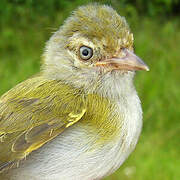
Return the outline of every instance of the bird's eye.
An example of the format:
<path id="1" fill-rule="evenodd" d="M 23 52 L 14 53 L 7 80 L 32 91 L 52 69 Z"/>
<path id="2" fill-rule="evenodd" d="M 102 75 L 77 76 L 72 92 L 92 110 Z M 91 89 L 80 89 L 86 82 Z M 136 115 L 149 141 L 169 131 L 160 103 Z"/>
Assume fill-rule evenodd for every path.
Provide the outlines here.
<path id="1" fill-rule="evenodd" d="M 85 46 L 81 46 L 80 49 L 80 55 L 81 59 L 86 60 L 87 60 L 91 58 L 93 54 L 93 50 L 89 47 Z"/>

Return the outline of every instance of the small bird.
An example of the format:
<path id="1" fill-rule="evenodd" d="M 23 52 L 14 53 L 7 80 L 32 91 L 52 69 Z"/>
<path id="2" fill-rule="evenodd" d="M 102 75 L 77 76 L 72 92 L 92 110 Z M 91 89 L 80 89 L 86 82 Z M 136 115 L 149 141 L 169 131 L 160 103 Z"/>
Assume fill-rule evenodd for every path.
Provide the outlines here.
<path id="1" fill-rule="evenodd" d="M 133 79 L 136 70 L 149 70 L 148 66 L 137 56 L 133 53 L 133 35 L 124 17 L 122 17 L 112 8 L 106 5 L 90 4 L 79 7 L 52 36 L 46 45 L 45 51 L 42 57 L 41 73 L 19 84 L 3 95 L 0 99 L 0 179 L 9 180 L 98 180 L 111 174 L 118 169 L 134 149 L 140 135 L 142 124 L 142 111 L 139 99 L 133 84 Z"/>

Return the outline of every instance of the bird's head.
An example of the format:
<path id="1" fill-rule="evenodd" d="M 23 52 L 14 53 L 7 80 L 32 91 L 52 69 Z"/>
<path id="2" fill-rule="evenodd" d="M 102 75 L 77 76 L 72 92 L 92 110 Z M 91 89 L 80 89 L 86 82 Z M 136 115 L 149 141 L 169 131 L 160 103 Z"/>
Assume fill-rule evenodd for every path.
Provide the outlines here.
<path id="1" fill-rule="evenodd" d="M 79 87 L 84 86 L 91 85 L 95 82 L 100 81 L 107 76 L 119 76 L 119 78 L 126 76 L 132 78 L 135 70 L 148 70 L 147 65 L 138 57 L 133 52 L 133 35 L 130 31 L 129 27 L 124 17 L 122 17 L 114 10 L 110 7 L 105 5 L 90 4 L 79 8 L 71 15 L 54 35 L 50 39 L 47 44 L 45 54 L 44 52 L 43 70 L 44 74 L 48 76 L 49 78 L 65 80 Z"/>

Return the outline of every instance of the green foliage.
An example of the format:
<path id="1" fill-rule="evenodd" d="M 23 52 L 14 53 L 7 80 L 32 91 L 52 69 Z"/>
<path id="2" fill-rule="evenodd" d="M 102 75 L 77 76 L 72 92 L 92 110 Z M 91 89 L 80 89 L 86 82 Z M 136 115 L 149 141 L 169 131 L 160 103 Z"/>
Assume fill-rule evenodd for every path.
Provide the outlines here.
<path id="1" fill-rule="evenodd" d="M 180 1 L 179 3 L 178 0 L 149 0 L 151 1 L 143 0 L 135 0 L 137 1 L 131 0 L 124 0 L 124 2 L 130 5 L 134 5 L 134 6 L 137 10 L 139 12 L 142 14 L 153 16 L 164 16 L 176 14 L 177 12 L 176 6 L 180 5 Z"/>
<path id="2" fill-rule="evenodd" d="M 129 14 L 132 15 L 140 14 L 142 15 L 157 16 L 161 16 L 165 17 L 170 15 L 174 15 L 178 13 L 179 13 L 178 8 L 179 5 L 180 7 L 180 2 L 177 0 L 154 0 L 152 1 L 142 0 L 90 0 L 38 0 L 1 0 L 0 3 L 0 21 L 3 22 L 11 21 L 12 22 L 21 20 L 22 17 L 25 16 L 30 20 L 32 20 L 38 16 L 36 15 L 43 16 L 50 16 L 52 19 L 56 17 L 54 12 L 65 13 L 65 14 L 73 9 L 79 5 L 85 4 L 89 2 L 96 2 L 104 4 L 110 4 L 115 7 L 119 10 L 127 15 Z"/>

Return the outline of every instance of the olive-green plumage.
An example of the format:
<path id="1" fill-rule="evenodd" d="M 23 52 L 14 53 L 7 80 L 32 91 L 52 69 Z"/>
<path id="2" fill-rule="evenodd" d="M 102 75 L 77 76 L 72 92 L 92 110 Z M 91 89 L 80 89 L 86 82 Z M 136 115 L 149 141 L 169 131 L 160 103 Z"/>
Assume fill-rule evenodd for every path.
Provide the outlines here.
<path id="1" fill-rule="evenodd" d="M 112 138 L 115 134 L 117 129 L 115 120 L 110 123 L 109 119 L 114 107 L 106 98 L 103 98 L 96 94 L 86 94 L 82 89 L 78 89 L 66 84 L 61 81 L 44 79 L 41 75 L 27 80 L 14 88 L 1 97 L 0 102 L 0 133 L 1 137 L 0 146 L 0 165 L 5 163 L 18 161 L 50 140 L 81 119 L 80 123 L 84 123 L 96 131 L 98 131 L 99 137 L 95 143 L 100 144 Z M 101 121 L 102 118 L 103 124 Z"/>
<path id="2" fill-rule="evenodd" d="M 94 6 L 87 6 L 79 8 L 78 10 L 73 13 L 73 16 L 68 19 L 64 25 L 62 29 L 62 34 L 66 37 L 70 37 L 75 33 L 73 32 L 78 32 L 80 33 L 89 39 L 94 43 L 98 40 L 102 41 L 100 40 L 104 39 L 106 41 L 104 45 L 104 49 L 106 53 L 115 53 L 113 52 L 118 46 L 118 40 L 122 40 L 121 45 L 121 46 L 125 47 L 132 46 L 133 44 L 132 34 L 129 33 L 130 30 L 128 25 L 125 20 L 125 18 L 121 17 L 114 11 L 110 11 L 110 7 L 108 10 L 107 6 L 98 6 L 97 4 L 97 9 L 94 8 Z M 123 42 L 123 39 L 127 41 Z M 113 23 L 112 21 L 113 18 Z"/>

